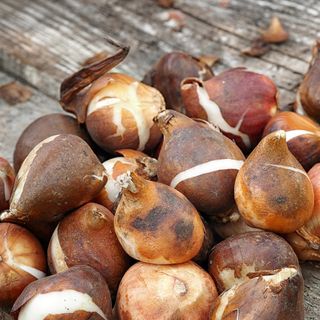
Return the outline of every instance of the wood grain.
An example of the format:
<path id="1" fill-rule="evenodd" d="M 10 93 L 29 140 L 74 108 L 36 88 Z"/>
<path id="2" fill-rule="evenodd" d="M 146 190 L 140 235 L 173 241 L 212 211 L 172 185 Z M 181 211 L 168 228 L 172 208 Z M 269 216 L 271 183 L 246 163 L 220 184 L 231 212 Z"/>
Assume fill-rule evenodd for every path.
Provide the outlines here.
<path id="1" fill-rule="evenodd" d="M 11 161 L 15 143 L 23 129 L 34 119 L 46 113 L 61 111 L 57 101 L 59 97 L 59 85 L 64 78 L 79 68 L 85 60 L 102 51 L 113 52 L 113 48 L 108 45 L 104 39 L 107 34 L 132 47 L 129 57 L 116 69 L 141 79 L 145 73 L 162 54 L 174 50 L 186 51 L 194 55 L 207 54 L 217 55 L 222 59 L 214 67 L 216 74 L 230 67 L 244 66 L 252 70 L 266 74 L 274 80 L 279 88 L 281 106 L 295 99 L 295 91 L 308 67 L 310 56 L 310 49 L 316 38 L 320 36 L 320 0 L 271 0 L 231 0 L 227 1 L 215 0 L 176 0 L 173 9 L 181 11 L 185 16 L 186 24 L 181 32 L 174 32 L 158 17 L 165 9 L 158 7 L 154 0 L 62 0 L 58 1 L 36 0 L 1 0 L 0 5 L 0 68 L 6 72 L 0 74 L 0 85 L 18 79 L 32 87 L 32 96 L 27 102 L 11 106 L 0 100 L 0 154 Z M 289 41 L 281 45 L 272 45 L 272 50 L 259 59 L 240 55 L 241 50 L 249 46 L 251 41 L 259 35 L 261 30 L 266 28 L 272 15 L 279 16 L 290 34 Z M 307 263 L 302 266 L 305 279 L 305 297 L 306 319 L 312 320 L 320 319 L 319 301 L 320 297 L 320 264 Z"/>

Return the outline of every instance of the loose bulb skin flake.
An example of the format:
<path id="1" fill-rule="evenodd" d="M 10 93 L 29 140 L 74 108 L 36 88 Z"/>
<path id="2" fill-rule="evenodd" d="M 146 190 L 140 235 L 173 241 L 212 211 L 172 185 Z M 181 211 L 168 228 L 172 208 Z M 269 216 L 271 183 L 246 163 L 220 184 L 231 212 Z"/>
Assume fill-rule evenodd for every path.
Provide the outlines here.
<path id="1" fill-rule="evenodd" d="M 237 205 L 242 216 L 248 224 L 266 230 L 282 233 L 289 233 L 294 231 L 305 223 L 311 216 L 313 208 L 314 196 L 312 185 L 308 176 L 299 163 L 289 151 L 286 142 L 286 136 L 284 131 L 280 130 L 270 134 L 263 139 L 247 159 L 237 175 L 235 186 L 235 197 Z"/>

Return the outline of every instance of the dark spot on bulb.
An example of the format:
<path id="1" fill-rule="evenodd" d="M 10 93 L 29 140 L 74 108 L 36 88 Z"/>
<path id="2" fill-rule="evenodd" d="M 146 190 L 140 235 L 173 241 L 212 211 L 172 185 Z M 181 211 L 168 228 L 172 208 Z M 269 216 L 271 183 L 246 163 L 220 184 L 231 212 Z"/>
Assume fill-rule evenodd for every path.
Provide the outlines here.
<path id="1" fill-rule="evenodd" d="M 186 241 L 192 238 L 192 237 L 194 226 L 193 224 L 187 221 L 183 220 L 179 220 L 173 227 L 174 232 L 178 241 Z"/>
<path id="2" fill-rule="evenodd" d="M 168 210 L 159 206 L 158 207 L 152 208 L 149 212 L 145 218 L 143 218 L 137 217 L 131 224 L 134 228 L 140 231 L 148 231 L 152 232 L 157 230 L 159 226 L 164 220 L 164 215 L 168 214 Z"/>

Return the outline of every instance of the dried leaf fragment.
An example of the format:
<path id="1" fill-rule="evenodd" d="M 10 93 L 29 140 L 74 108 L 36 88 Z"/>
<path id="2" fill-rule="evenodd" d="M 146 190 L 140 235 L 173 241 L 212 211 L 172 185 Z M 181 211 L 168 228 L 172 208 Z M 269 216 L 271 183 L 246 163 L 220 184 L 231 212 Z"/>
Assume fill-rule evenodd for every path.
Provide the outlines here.
<path id="1" fill-rule="evenodd" d="M 241 51 L 242 54 L 245 55 L 253 57 L 259 57 L 270 51 L 270 47 L 268 43 L 266 43 L 263 39 L 259 38 L 257 38 L 253 40 L 250 47 L 246 48 Z"/>
<path id="2" fill-rule="evenodd" d="M 202 55 L 198 57 L 199 60 L 204 63 L 210 67 L 211 67 L 215 64 L 220 60 L 220 57 L 213 55 Z"/>
<path id="3" fill-rule="evenodd" d="M 15 81 L 0 86 L 0 98 L 4 100 L 10 105 L 16 105 L 16 104 L 28 101 L 32 95 L 32 91 L 27 87 Z"/>
<path id="4" fill-rule="evenodd" d="M 157 0 L 158 5 L 164 8 L 169 8 L 173 6 L 174 4 L 174 0 Z"/>
<path id="5" fill-rule="evenodd" d="M 288 32 L 285 30 L 279 18 L 275 16 L 274 16 L 271 21 L 269 26 L 268 29 L 262 32 L 262 38 L 264 42 L 271 43 L 280 43 L 284 42 L 288 40 L 289 36 Z"/>

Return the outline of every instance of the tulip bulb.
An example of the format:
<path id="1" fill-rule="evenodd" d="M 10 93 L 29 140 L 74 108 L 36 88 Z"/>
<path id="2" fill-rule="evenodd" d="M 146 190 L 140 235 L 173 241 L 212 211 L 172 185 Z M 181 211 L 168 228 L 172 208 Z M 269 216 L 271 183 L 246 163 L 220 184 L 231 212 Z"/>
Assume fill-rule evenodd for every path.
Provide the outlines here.
<path id="1" fill-rule="evenodd" d="M 234 68 L 226 71 L 204 82 L 194 78 L 185 79 L 181 85 L 181 92 L 187 115 L 194 118 L 198 118 L 206 120 L 218 127 L 226 136 L 235 141 L 240 148 L 245 152 L 250 151 L 259 141 L 265 126 L 277 110 L 277 89 L 274 83 L 267 77 L 247 70 L 243 68 Z"/>
<path id="2" fill-rule="evenodd" d="M 197 255 L 202 245 L 204 237 L 204 227 L 199 214 L 193 206 L 181 193 L 170 187 L 160 183 L 146 180 L 134 173 L 130 175 L 124 175 L 122 183 L 123 193 L 115 214 L 115 231 L 120 242 L 125 251 L 132 257 L 140 261 L 159 264 L 169 264 L 182 263 L 191 259 Z"/>
<path id="3" fill-rule="evenodd" d="M 311 217 L 314 203 L 314 196 L 311 182 L 308 176 L 302 167 L 288 149 L 286 141 L 286 135 L 284 131 L 280 130 L 267 135 L 259 144 L 249 156 L 239 171 L 235 183 L 235 199 L 240 213 L 247 223 L 252 226 L 266 230 L 282 233 L 290 233 L 301 227 Z"/>
<path id="4" fill-rule="evenodd" d="M 263 137 L 270 133 L 278 130 L 282 130 L 286 131 L 286 140 L 290 151 L 297 159 L 304 168 L 305 170 L 309 170 L 314 164 L 320 161 L 320 126 L 316 123 L 307 117 L 293 112 L 280 112 L 273 117 L 268 123 L 264 130 Z"/>
<path id="5" fill-rule="evenodd" d="M 209 274 L 193 262 L 168 266 L 160 265 L 153 265 L 139 262 L 130 268 L 124 276 L 119 287 L 116 304 L 116 312 L 119 320 L 142 319 L 154 320 L 163 319 L 178 319 L 185 320 L 190 319 L 197 320 L 208 319 L 211 306 L 215 301 L 217 297 L 217 292 L 214 283 Z"/>
<path id="6" fill-rule="evenodd" d="M 15 179 L 15 173 L 13 169 L 9 163 L 6 159 L 0 157 L 0 212 L 9 208 L 9 202 L 12 192 Z"/>
<path id="7" fill-rule="evenodd" d="M 299 269 L 299 263 L 296 255 L 288 243 L 282 238 L 270 232 L 259 231 L 241 234 L 233 236 L 217 244 L 212 250 L 209 257 L 209 266 L 208 271 L 216 282 L 219 293 L 229 289 L 233 286 L 249 279 L 250 275 L 255 274 L 255 275 L 262 274 L 267 271 L 279 269 L 286 267 L 294 267 Z"/>
<path id="8" fill-rule="evenodd" d="M 231 140 L 224 136 L 211 125 L 206 122 L 193 120 L 181 114 L 171 110 L 166 110 L 158 115 L 155 120 L 164 135 L 164 139 L 158 160 L 158 180 L 176 189 L 185 195 L 194 205 L 200 211 L 209 215 L 229 210 L 234 204 L 234 183 L 236 175 L 244 160 L 244 157 L 241 151 Z"/>

